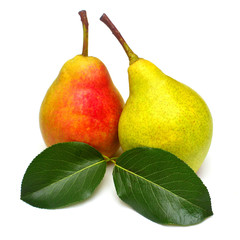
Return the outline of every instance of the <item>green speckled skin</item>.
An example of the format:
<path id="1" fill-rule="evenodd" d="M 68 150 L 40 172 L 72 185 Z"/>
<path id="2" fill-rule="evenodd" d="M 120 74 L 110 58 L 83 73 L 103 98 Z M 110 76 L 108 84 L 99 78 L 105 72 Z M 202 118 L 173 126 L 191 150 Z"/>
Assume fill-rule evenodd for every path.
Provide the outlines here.
<path id="1" fill-rule="evenodd" d="M 128 71 L 129 75 L 130 95 L 121 115 L 119 123 L 119 138 L 121 146 L 124 151 L 137 147 L 144 146 L 158 148 L 168 151 L 172 153 L 184 161 L 196 172 L 200 167 L 208 152 L 211 142 L 213 126 L 211 114 L 205 102 L 197 93 L 187 86 L 177 81 L 166 75 L 152 63 L 144 59 L 140 59 L 130 65 Z"/>

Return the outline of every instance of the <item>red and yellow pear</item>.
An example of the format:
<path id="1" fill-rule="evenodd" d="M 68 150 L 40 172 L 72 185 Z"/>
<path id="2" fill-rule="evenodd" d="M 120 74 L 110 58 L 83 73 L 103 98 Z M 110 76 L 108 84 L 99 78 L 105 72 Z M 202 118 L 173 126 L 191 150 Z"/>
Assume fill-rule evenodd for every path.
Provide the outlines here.
<path id="1" fill-rule="evenodd" d="M 103 154 L 109 157 L 113 156 L 119 148 L 118 131 L 118 121 L 124 105 L 123 99 L 113 83 L 106 67 L 98 58 L 94 57 L 88 56 L 88 22 L 85 10 L 79 12 L 82 21 L 83 29 L 83 50 L 81 55 L 78 55 L 68 61 L 64 64 L 57 77 L 48 90 L 42 103 L 39 116 L 40 122 L 40 127 L 43 138 L 47 146 L 50 146 L 57 143 L 74 141 L 83 142 L 88 144 L 95 148 Z"/>

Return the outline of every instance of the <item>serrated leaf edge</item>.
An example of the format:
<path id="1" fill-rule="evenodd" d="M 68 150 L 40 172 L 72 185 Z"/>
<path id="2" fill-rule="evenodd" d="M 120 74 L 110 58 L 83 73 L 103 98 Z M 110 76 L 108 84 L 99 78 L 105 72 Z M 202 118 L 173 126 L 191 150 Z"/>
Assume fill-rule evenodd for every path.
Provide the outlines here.
<path id="1" fill-rule="evenodd" d="M 207 213 L 210 212 L 189 201 L 184 198 L 183 198 L 180 196 L 179 196 L 165 188 L 145 178 L 139 175 L 138 175 L 135 173 L 116 164 L 115 163 L 115 167 L 117 167 L 127 172 L 128 173 L 129 173 L 146 181 L 164 190 L 175 196 L 176 196 L 181 199 L 185 201 L 186 202 L 190 203 L 191 205 L 195 206 L 199 209 L 203 210 L 203 211 Z M 209 216 L 213 214 L 212 209 L 211 211 Z M 203 184 L 207 191 L 208 193 L 208 191 L 205 185 Z"/>
<path id="2" fill-rule="evenodd" d="M 87 169 L 99 164 L 104 163 L 102 162 L 106 162 L 107 161 L 103 159 L 103 160 L 100 161 L 86 167 L 77 171 L 70 175 L 61 179 L 58 181 L 54 182 L 49 185 L 45 186 L 45 187 L 34 192 L 32 192 L 23 196 L 21 196 L 21 199 L 24 200 L 24 198 L 30 195 L 39 191 L 43 191 L 42 190 L 51 186 L 64 180 L 67 178 L 69 178 L 73 176 L 74 176 L 74 175 L 86 170 Z"/>

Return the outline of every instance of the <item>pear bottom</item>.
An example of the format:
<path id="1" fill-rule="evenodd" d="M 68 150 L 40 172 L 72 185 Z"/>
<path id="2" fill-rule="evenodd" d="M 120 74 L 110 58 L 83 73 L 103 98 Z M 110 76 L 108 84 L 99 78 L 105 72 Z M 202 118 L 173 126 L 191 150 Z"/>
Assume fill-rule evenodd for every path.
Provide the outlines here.
<path id="1" fill-rule="evenodd" d="M 125 151 L 138 147 L 146 147 L 159 148 L 173 154 L 186 163 L 196 172 L 198 171 L 204 160 L 208 152 L 210 146 L 212 135 L 212 127 L 211 116 L 206 120 L 205 124 L 197 119 L 187 119 L 183 118 L 182 121 L 183 124 L 179 124 L 179 118 L 175 123 L 169 119 L 160 118 L 156 119 L 150 117 L 151 114 L 141 116 L 136 112 L 133 111 L 131 106 L 131 111 L 128 111 L 128 106 L 126 105 L 120 118 L 119 125 L 119 137 L 121 148 Z M 147 117 L 146 122 L 143 118 Z"/>
<path id="2" fill-rule="evenodd" d="M 170 130 L 169 133 L 165 132 L 161 132 L 157 135 L 153 134 L 149 135 L 146 135 L 132 126 L 132 127 L 127 130 L 128 133 L 134 131 L 135 133 L 126 138 L 126 135 L 123 137 L 120 129 L 119 134 L 120 144 L 123 151 L 126 151 L 138 147 L 144 147 L 159 148 L 163 150 L 167 151 L 173 154 L 186 163 L 196 172 L 198 171 L 204 160 L 208 152 L 210 146 L 210 142 L 208 140 L 200 145 L 193 146 L 191 140 L 191 136 L 187 137 L 182 135 L 183 134 L 178 135 L 179 131 L 174 134 L 173 130 Z M 121 129 L 122 124 L 119 128 Z"/>

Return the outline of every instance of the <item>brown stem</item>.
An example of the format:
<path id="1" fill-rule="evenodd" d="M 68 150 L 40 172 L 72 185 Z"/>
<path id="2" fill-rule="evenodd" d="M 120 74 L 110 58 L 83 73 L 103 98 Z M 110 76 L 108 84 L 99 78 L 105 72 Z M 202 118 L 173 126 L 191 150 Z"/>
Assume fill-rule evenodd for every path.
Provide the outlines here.
<path id="1" fill-rule="evenodd" d="M 80 15 L 82 23 L 83 29 L 83 42 L 82 55 L 84 56 L 88 56 L 88 24 L 89 26 L 88 22 L 87 15 L 85 10 L 83 10 L 78 13 Z"/>
<path id="2" fill-rule="evenodd" d="M 139 59 L 137 55 L 132 51 L 122 36 L 118 30 L 105 13 L 101 16 L 100 20 L 105 23 L 112 32 L 114 35 L 118 40 L 124 49 L 129 59 L 130 63 L 131 64 L 135 62 Z"/>

